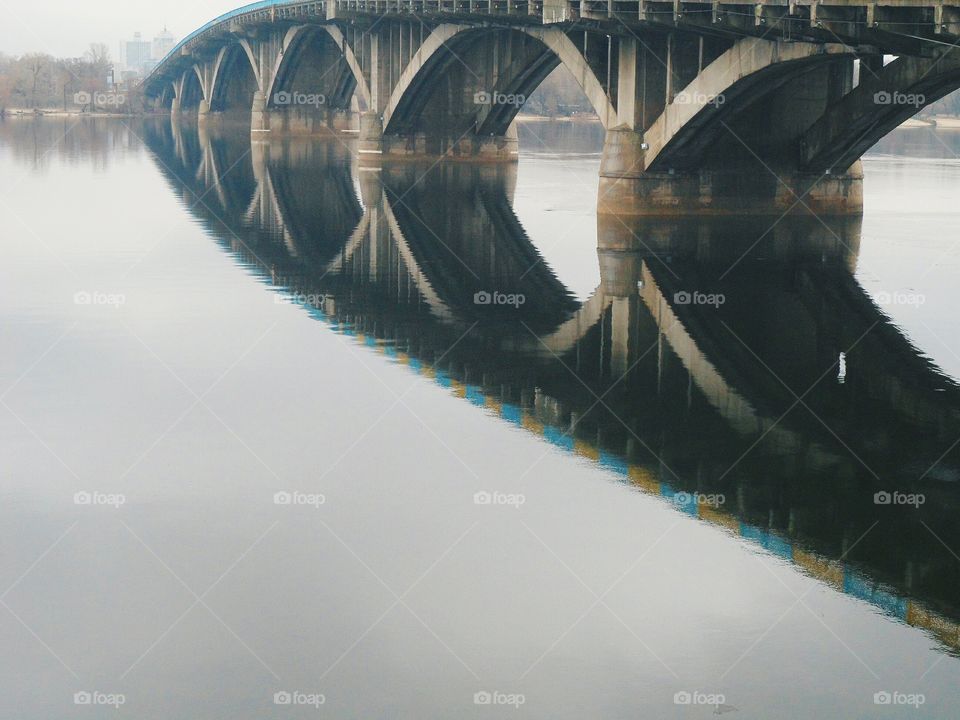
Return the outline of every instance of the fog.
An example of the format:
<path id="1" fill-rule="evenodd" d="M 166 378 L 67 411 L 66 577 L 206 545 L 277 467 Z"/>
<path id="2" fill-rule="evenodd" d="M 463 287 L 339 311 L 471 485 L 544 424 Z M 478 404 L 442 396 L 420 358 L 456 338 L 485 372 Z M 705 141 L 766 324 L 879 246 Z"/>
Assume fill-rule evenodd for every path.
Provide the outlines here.
<path id="1" fill-rule="evenodd" d="M 41 3 L 26 3 L 6 4 L 4 8 L 4 22 L 0 24 L 0 52 L 15 55 L 31 52 L 45 52 L 58 57 L 80 57 L 92 42 L 107 43 L 115 60 L 119 57 L 119 43 L 132 37 L 135 32 L 141 32 L 145 38 L 150 39 L 165 26 L 179 39 L 212 18 L 245 3 L 240 0 L 208 0 L 204 2 L 185 0 L 169 0 L 163 3 L 125 2 L 118 0 L 99 0 L 92 2 L 79 3 L 68 0 L 46 0 Z"/>

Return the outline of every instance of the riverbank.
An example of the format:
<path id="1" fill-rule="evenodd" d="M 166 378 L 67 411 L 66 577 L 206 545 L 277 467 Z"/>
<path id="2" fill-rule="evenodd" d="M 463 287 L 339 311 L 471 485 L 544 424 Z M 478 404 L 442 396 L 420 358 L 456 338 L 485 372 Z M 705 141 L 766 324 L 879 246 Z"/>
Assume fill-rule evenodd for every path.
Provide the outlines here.
<path id="1" fill-rule="evenodd" d="M 138 116 L 132 113 L 104 112 L 85 112 L 77 110 L 31 109 L 26 109 L 18 108 L 12 109 L 8 108 L 0 114 L 0 117 L 78 117 L 101 118 L 129 118 Z"/>
<path id="2" fill-rule="evenodd" d="M 516 117 L 517 123 L 530 122 L 558 122 L 584 124 L 590 124 L 599 123 L 599 117 L 592 113 L 584 113 L 568 116 L 552 116 L 521 112 Z"/>

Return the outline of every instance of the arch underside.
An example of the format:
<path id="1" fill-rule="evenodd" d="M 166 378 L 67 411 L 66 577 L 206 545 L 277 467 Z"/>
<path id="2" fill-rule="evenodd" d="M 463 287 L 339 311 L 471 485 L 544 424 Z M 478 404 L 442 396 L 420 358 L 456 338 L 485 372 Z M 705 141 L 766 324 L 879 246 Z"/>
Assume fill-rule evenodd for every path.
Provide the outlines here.
<path id="1" fill-rule="evenodd" d="M 259 88 L 255 73 L 247 53 L 240 43 L 233 43 L 225 48 L 222 56 L 215 70 L 210 91 L 209 103 L 211 112 L 227 112 L 245 114 L 251 112 L 254 95 Z"/>
<path id="2" fill-rule="evenodd" d="M 171 83 L 164 83 L 159 93 L 153 97 L 157 107 L 169 110 L 171 108 L 176 95 L 175 85 Z"/>
<path id="3" fill-rule="evenodd" d="M 938 59 L 900 57 L 875 74 L 865 66 L 861 70 L 861 84 L 852 88 L 852 52 L 842 47 L 833 52 L 819 53 L 793 59 L 778 59 L 741 76 L 731 73 L 736 80 L 725 87 L 720 83 L 709 84 L 710 67 L 680 92 L 643 136 L 649 145 L 643 168 L 653 172 L 706 170 L 711 171 L 789 169 L 810 173 L 845 172 L 872 146 L 927 105 L 960 88 L 960 60 L 943 55 Z M 887 105 L 874 100 L 879 92 L 893 98 Z M 704 98 L 720 98 L 720 102 L 704 102 Z M 913 104 L 896 101 L 917 98 Z"/>
<path id="4" fill-rule="evenodd" d="M 748 76 L 721 90 L 723 104 L 709 104 L 699 113 L 683 125 L 646 167 L 652 171 L 664 171 L 669 169 L 688 170 L 712 164 L 710 159 L 715 158 L 718 167 L 729 168 L 730 156 L 747 152 L 745 145 L 766 161 L 786 160 L 775 155 L 793 153 L 796 141 L 782 135 L 774 140 L 770 134 L 757 132 L 764 126 L 756 120 L 765 116 L 763 107 L 770 104 L 777 93 L 803 83 L 804 76 L 819 74 L 837 59 L 815 59 L 782 63 Z"/>
<path id="5" fill-rule="evenodd" d="M 204 98 L 203 88 L 199 77 L 196 71 L 192 67 L 185 72 L 181 82 L 179 97 L 181 110 L 194 109 L 198 108 L 201 102 Z"/>
<path id="6" fill-rule="evenodd" d="M 467 26 L 442 25 L 434 29 L 408 63 L 392 91 L 391 97 L 383 111 L 384 135 L 405 135 L 440 131 L 454 138 L 470 134 L 482 136 L 504 136 L 524 101 L 559 64 L 566 64 L 583 89 L 605 125 L 615 116 L 612 103 L 586 60 L 559 29 L 479 28 Z"/>
<path id="7" fill-rule="evenodd" d="M 877 72 L 861 69 L 861 85 L 828 110 L 818 122 L 805 133 L 802 142 L 802 161 L 804 166 L 812 171 L 842 170 L 848 167 L 885 136 L 925 107 L 960 88 L 960 58 L 943 52 L 939 57 L 931 59 L 906 57 L 896 59 Z"/>
<path id="8" fill-rule="evenodd" d="M 652 171 L 711 169 L 730 170 L 731 164 L 750 165 L 761 163 L 777 165 L 795 165 L 800 135 L 834 102 L 846 92 L 848 83 L 852 81 L 853 52 L 841 45 L 786 44 L 774 41 L 743 40 L 737 43 L 704 68 L 676 95 L 644 133 L 645 146 L 644 169 Z"/>
<path id="9" fill-rule="evenodd" d="M 302 27 L 297 30 L 279 61 L 266 101 L 269 108 L 276 109 L 284 106 L 282 100 L 285 94 L 297 93 L 323 97 L 325 107 L 343 109 L 350 108 L 353 97 L 357 94 L 363 101 L 363 93 L 358 91 L 358 81 L 345 55 L 329 33 L 323 27 Z"/>

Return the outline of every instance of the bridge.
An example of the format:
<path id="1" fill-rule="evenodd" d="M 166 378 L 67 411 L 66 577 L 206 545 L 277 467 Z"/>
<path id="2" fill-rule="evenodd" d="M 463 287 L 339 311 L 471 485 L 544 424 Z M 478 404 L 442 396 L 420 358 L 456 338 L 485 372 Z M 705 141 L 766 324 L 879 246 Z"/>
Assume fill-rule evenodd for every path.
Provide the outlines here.
<path id="1" fill-rule="evenodd" d="M 960 37 L 960 1 L 940 0 L 766 0 L 756 3 L 627 0 L 263 0 L 217 17 L 182 40 L 144 81 L 144 92 L 156 108 L 199 118 L 239 117 L 255 133 L 358 133 L 360 158 L 374 164 L 385 156 L 507 160 L 517 157 L 517 134 L 513 122 L 524 100 L 560 63 L 570 69 L 607 131 L 601 174 L 599 212 L 642 215 L 801 212 L 848 214 L 862 211 L 861 153 L 918 110 L 960 86 L 960 53 L 951 52 Z"/>

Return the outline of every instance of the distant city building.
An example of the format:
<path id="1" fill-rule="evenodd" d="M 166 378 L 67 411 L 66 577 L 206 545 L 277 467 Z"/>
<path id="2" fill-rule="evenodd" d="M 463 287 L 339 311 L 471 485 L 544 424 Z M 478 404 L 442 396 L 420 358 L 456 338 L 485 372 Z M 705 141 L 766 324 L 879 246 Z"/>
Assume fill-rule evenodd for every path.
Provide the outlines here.
<path id="1" fill-rule="evenodd" d="M 134 74 L 139 77 L 145 76 L 169 53 L 176 43 L 175 37 L 165 28 L 155 36 L 152 41 L 145 40 L 140 32 L 134 33 L 133 40 L 124 43 L 124 64 L 125 74 Z"/>
<path id="2" fill-rule="evenodd" d="M 152 44 L 152 52 L 151 59 L 158 62 L 165 57 L 175 44 L 175 39 L 172 33 L 171 34 L 165 26 L 163 31 L 154 38 Z"/>
<path id="3" fill-rule="evenodd" d="M 141 33 L 136 32 L 132 41 L 125 42 L 125 62 L 127 70 L 132 70 L 142 74 L 144 71 L 144 66 L 151 60 L 152 54 L 152 44 L 148 41 L 142 39 Z"/>

